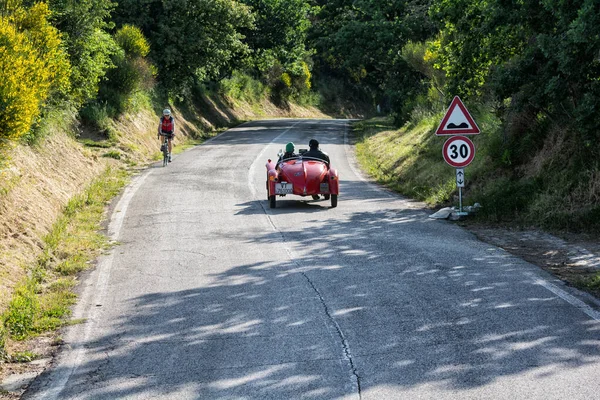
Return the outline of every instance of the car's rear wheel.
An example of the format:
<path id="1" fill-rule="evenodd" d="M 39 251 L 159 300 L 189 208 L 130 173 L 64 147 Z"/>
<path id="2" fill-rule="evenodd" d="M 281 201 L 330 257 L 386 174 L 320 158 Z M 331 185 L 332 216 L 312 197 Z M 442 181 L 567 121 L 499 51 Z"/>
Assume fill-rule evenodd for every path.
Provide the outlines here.
<path id="1" fill-rule="evenodd" d="M 270 197 L 269 195 L 269 207 L 272 208 L 276 208 L 276 197 L 275 195 L 271 195 Z"/>
<path id="2" fill-rule="evenodd" d="M 338 195 L 335 194 L 331 194 L 331 208 L 333 208 L 337 207 L 338 201 Z"/>

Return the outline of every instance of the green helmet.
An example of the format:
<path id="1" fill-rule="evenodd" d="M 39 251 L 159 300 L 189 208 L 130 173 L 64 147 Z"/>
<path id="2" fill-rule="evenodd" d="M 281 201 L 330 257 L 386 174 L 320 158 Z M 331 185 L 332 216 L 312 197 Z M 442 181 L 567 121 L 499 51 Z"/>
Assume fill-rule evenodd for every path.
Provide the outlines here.
<path id="1" fill-rule="evenodd" d="M 286 146 L 286 152 L 290 153 L 294 152 L 295 147 L 294 144 L 295 143 L 289 142 Z"/>

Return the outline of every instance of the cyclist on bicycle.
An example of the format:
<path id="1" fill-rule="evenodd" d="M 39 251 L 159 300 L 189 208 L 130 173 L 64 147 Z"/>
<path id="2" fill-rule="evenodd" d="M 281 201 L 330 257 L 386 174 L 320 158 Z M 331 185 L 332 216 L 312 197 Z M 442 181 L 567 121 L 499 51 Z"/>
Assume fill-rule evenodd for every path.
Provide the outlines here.
<path id="1" fill-rule="evenodd" d="M 168 150 L 169 154 L 168 161 L 171 162 L 172 140 L 175 135 L 175 123 L 171 113 L 170 109 L 163 110 L 163 115 L 160 119 L 158 127 L 158 138 L 162 141 L 161 136 L 166 136 L 168 140 Z"/>

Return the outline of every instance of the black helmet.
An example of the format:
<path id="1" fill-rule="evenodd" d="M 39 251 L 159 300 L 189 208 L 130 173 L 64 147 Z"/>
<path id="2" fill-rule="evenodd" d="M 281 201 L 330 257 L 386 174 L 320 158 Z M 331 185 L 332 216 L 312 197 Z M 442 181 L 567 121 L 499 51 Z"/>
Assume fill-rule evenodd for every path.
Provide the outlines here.
<path id="1" fill-rule="evenodd" d="M 319 142 L 315 139 L 311 139 L 309 142 L 309 146 L 311 149 L 316 148 L 320 147 L 319 146 Z"/>

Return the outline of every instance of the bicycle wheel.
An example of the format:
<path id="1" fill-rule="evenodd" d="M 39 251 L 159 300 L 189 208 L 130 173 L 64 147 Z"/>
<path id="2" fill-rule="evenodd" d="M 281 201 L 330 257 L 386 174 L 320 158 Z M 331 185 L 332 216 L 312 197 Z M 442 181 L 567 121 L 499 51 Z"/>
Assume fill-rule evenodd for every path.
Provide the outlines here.
<path id="1" fill-rule="evenodd" d="M 162 147 L 163 155 L 163 166 L 165 166 L 165 168 L 168 164 L 169 153 L 168 148 L 168 142 L 165 140 Z"/>

